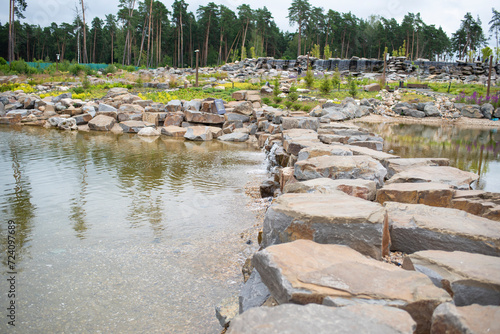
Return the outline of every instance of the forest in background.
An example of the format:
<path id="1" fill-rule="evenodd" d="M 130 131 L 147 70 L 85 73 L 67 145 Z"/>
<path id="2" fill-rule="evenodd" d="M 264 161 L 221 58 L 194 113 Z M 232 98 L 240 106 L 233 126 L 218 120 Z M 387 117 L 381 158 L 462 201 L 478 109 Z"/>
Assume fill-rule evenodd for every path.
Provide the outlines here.
<path id="1" fill-rule="evenodd" d="M 85 0 L 79 0 L 74 5 L 74 16 L 72 21 L 43 27 L 23 22 L 23 12 L 29 4 L 24 0 L 10 0 L 10 21 L 0 25 L 0 56 L 8 60 L 42 61 L 51 62 L 56 61 L 56 54 L 60 54 L 60 61 L 68 60 L 83 63 L 116 63 L 127 65 L 155 67 L 160 66 L 195 67 L 195 50 L 199 50 L 200 66 L 211 66 L 242 59 L 266 56 L 284 59 L 294 59 L 300 54 L 310 53 L 320 58 L 349 58 L 353 56 L 382 59 L 385 50 L 394 55 L 405 56 L 410 59 L 425 58 L 429 59 L 449 60 L 453 57 L 472 60 L 487 54 L 498 54 L 498 35 L 500 27 L 500 13 L 494 9 L 489 31 L 496 37 L 496 49 L 484 48 L 487 40 L 481 26 L 480 17 L 474 19 L 470 13 L 466 13 L 458 31 L 449 36 L 441 28 L 424 22 L 419 14 L 408 13 L 400 23 L 393 18 L 374 16 L 365 19 L 357 17 L 350 12 L 342 13 L 329 9 L 311 6 L 308 0 L 294 0 L 288 9 L 290 23 L 298 27 L 296 32 L 283 32 L 277 26 L 270 11 L 266 7 L 254 9 L 246 4 L 239 6 L 235 12 L 225 6 L 211 2 L 192 11 L 188 10 L 188 4 L 183 0 L 174 0 L 170 7 L 157 0 L 120 0 L 118 13 L 93 18 L 91 22 L 85 21 Z"/>

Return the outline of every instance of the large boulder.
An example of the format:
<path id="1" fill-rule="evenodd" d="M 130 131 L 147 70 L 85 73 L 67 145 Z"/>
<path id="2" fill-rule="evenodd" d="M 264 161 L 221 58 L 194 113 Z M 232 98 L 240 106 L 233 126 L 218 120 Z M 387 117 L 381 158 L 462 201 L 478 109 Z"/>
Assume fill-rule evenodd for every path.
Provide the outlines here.
<path id="1" fill-rule="evenodd" d="M 427 275 L 433 281 L 436 286 L 446 289 L 453 297 L 455 305 L 462 306 L 475 304 L 486 305 L 500 305 L 500 258 L 492 256 L 457 251 L 451 252 L 432 250 L 415 252 L 404 258 L 403 264 L 403 268 L 409 270 L 415 270 Z"/>
<path id="2" fill-rule="evenodd" d="M 116 122 L 115 118 L 108 116 L 102 115 L 98 115 L 88 122 L 88 125 L 90 130 L 103 131 L 109 131 L 113 127 Z"/>
<path id="3" fill-rule="evenodd" d="M 483 118 L 483 115 L 480 109 L 480 106 L 476 105 L 465 105 L 460 109 L 462 116 L 472 118 Z"/>
<path id="4" fill-rule="evenodd" d="M 451 185 L 439 183 L 427 182 L 425 183 L 395 183 L 386 185 L 377 191 L 377 196 L 376 200 L 381 204 L 388 202 L 396 202 L 414 204 L 422 204 L 439 207 L 449 207 L 455 191 Z"/>
<path id="5" fill-rule="evenodd" d="M 160 136 L 161 133 L 158 130 L 151 127 L 146 127 L 142 129 L 138 132 L 139 137 L 140 136 L 144 136 L 149 137 Z"/>
<path id="6" fill-rule="evenodd" d="M 226 334 L 269 334 L 276 333 L 299 334 L 309 333 L 322 334 L 368 333 L 381 334 L 413 334 L 415 329 L 415 323 L 409 314 L 401 310 L 389 307 L 374 305 L 358 305 L 339 308 L 333 308 L 314 304 L 302 305 L 287 304 L 274 307 L 267 307 L 255 308 L 233 319 Z"/>
<path id="7" fill-rule="evenodd" d="M 339 307 L 353 305 L 374 304 L 394 307 L 407 311 L 417 323 L 417 333 L 426 333 L 430 329 L 432 313 L 439 304 L 451 301 L 449 294 L 444 290 L 436 287 L 426 275 L 417 272 L 405 270 L 393 265 L 369 258 L 346 246 L 338 245 L 324 245 L 306 240 L 297 240 L 289 243 L 272 246 L 258 252 L 253 257 L 252 262 L 260 274 L 263 281 L 279 304 L 288 303 L 306 304 L 313 303 Z"/>
<path id="8" fill-rule="evenodd" d="M 262 246 L 267 247 L 274 244 L 284 243 L 299 239 L 313 240 L 319 243 L 347 245 L 366 255 L 379 259 L 388 252 L 389 240 L 385 211 L 380 204 L 360 199 L 339 191 L 331 194 L 313 193 L 290 193 L 282 195 L 276 199 L 266 213 L 263 228 L 263 235 Z"/>
<path id="9" fill-rule="evenodd" d="M 408 253 L 413 253 L 418 251 L 427 250 L 461 251 L 496 256 L 500 256 L 500 223 L 466 213 L 457 209 L 435 207 L 419 204 L 406 204 L 391 202 L 384 203 L 389 218 L 391 249 Z"/>
<path id="10" fill-rule="evenodd" d="M 311 193 L 334 194 L 341 191 L 349 195 L 372 201 L 375 199 L 376 193 L 376 183 L 373 181 L 358 179 L 344 179 L 334 180 L 327 178 L 319 178 L 306 181 L 292 183 L 284 187 L 284 193 Z"/>
<path id="11" fill-rule="evenodd" d="M 318 134 L 314 130 L 302 129 L 292 129 L 288 130 L 283 130 L 283 147 L 287 153 L 292 154 L 297 156 L 300 150 L 306 147 L 313 146 L 320 142 L 318 138 Z"/>
<path id="12" fill-rule="evenodd" d="M 141 121 L 124 121 L 126 122 L 121 122 L 117 124 L 122 128 L 124 133 L 137 133 L 141 130 L 146 127 L 145 123 Z"/>
<path id="13" fill-rule="evenodd" d="M 296 129 L 308 129 L 316 131 L 319 127 L 319 123 L 320 124 L 318 119 L 313 117 L 284 117 L 283 116 L 282 121 L 283 130 Z"/>
<path id="14" fill-rule="evenodd" d="M 185 138 L 189 140 L 196 141 L 209 141 L 213 139 L 213 136 L 211 131 L 209 127 L 205 126 L 190 126 L 192 127 L 188 127 L 184 137 Z"/>
<path id="15" fill-rule="evenodd" d="M 500 307 L 496 306 L 488 306 L 474 305 L 458 307 L 451 303 L 443 303 L 436 308 L 433 315 L 432 320 L 431 334 L 440 334 L 444 333 L 457 334 L 470 334 L 493 333 L 500 333 L 500 322 L 497 320 L 500 319 Z"/>
<path id="16" fill-rule="evenodd" d="M 387 172 L 380 162 L 367 156 L 321 156 L 300 161 L 295 164 L 295 177 L 299 180 L 307 180 L 325 177 L 335 179 L 354 179 L 359 178 L 376 182 L 378 187 L 382 186 Z"/>
<path id="17" fill-rule="evenodd" d="M 406 171 L 413 168 L 417 167 L 430 166 L 449 166 L 449 159 L 443 158 L 392 158 L 388 159 L 385 159 L 384 164 L 388 171 L 387 178 L 391 178 L 395 174 Z"/>
<path id="18" fill-rule="evenodd" d="M 386 182 L 387 184 L 400 183 L 405 183 L 434 182 L 452 185 L 455 189 L 464 189 L 462 190 L 470 189 L 471 184 L 479 179 L 479 176 L 473 173 L 463 171 L 454 167 L 440 166 L 426 166 L 422 167 L 417 167 L 398 173 L 393 176 Z"/>
<path id="19" fill-rule="evenodd" d="M 180 127 L 171 125 L 170 126 L 166 126 L 161 128 L 161 134 L 172 137 L 176 137 L 179 138 L 184 137 L 187 131 L 187 128 Z"/>
<path id="20" fill-rule="evenodd" d="M 199 123 L 210 124 L 223 124 L 225 121 L 224 115 L 220 115 L 211 113 L 195 111 L 187 110 L 183 113 L 185 114 L 185 118 L 187 122 Z"/>
<path id="21" fill-rule="evenodd" d="M 249 135 L 247 133 L 237 132 L 233 132 L 235 133 L 231 133 L 219 136 L 217 139 L 221 141 L 241 142 L 244 142 L 248 140 L 249 139 Z"/>
<path id="22" fill-rule="evenodd" d="M 495 193 L 478 190 L 463 190 L 461 191 L 456 191 L 451 202 L 451 207 L 465 211 L 469 213 L 500 222 L 500 193 Z"/>
<path id="23" fill-rule="evenodd" d="M 331 156 L 335 155 L 340 156 L 351 156 L 353 155 L 352 151 L 348 148 L 341 145 L 327 145 L 322 143 L 318 143 L 313 146 L 306 147 L 300 150 L 298 154 L 298 161 L 304 160 L 320 156 Z"/>

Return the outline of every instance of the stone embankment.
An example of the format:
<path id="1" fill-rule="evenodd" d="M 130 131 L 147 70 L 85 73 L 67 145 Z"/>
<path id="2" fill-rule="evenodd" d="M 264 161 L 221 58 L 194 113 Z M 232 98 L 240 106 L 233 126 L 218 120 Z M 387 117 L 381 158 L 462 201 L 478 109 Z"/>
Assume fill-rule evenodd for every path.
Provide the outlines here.
<path id="1" fill-rule="evenodd" d="M 66 130 L 136 133 L 142 136 L 168 136 L 196 140 L 254 141 L 267 152 L 273 176 L 261 185 L 262 196 L 277 196 L 266 213 L 260 240 L 261 248 L 244 267 L 245 283 L 235 304 L 217 308 L 217 313 L 222 325 L 229 326 L 228 333 L 266 333 L 286 331 L 290 333 L 374 332 L 387 333 L 472 333 L 497 332 L 500 310 L 500 194 L 470 190 L 478 175 L 450 167 L 448 159 L 406 159 L 382 151 L 383 138 L 358 126 L 339 121 L 376 113 L 412 114 L 397 109 L 393 96 L 383 96 L 383 101 L 346 99 L 340 103 L 327 102 L 309 113 L 284 111 L 260 105 L 259 92 L 243 91 L 232 94 L 235 101 L 227 103 L 212 100 L 174 101 L 164 104 L 143 100 L 121 88 L 114 88 L 100 101 L 85 102 L 73 99 L 69 93 L 44 99 L 19 92 L 9 92 L 0 94 L 0 123 L 35 125 Z M 452 103 L 447 110 L 440 102 L 432 105 L 401 107 L 422 112 L 430 117 L 436 116 L 435 108 L 443 118 L 457 106 Z M 394 251 L 407 254 L 401 268 L 390 263 Z"/>

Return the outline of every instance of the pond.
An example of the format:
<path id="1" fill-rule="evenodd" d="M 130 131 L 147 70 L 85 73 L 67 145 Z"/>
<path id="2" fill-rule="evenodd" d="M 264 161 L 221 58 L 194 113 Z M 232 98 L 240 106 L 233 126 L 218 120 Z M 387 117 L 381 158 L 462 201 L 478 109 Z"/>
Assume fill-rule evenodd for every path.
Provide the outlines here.
<path id="1" fill-rule="evenodd" d="M 494 192 L 500 192 L 500 130 L 494 129 L 472 129 L 453 126 L 449 125 L 435 126 L 416 124 L 374 123 L 357 122 L 357 124 L 378 134 L 384 138 L 384 152 L 391 152 L 404 158 L 422 158 L 426 157 L 439 158 L 449 158 L 451 166 L 478 174 L 480 178 L 473 188 Z"/>
<path id="2" fill-rule="evenodd" d="M 222 300 L 237 293 L 242 282 L 241 267 L 246 257 L 255 250 L 255 242 L 249 246 L 245 242 L 254 235 L 240 235 L 258 223 L 250 199 L 245 193 L 245 186 L 265 177 L 264 154 L 249 144 L 228 144 L 215 141 L 201 143 L 161 138 L 151 142 L 133 135 L 69 132 L 26 127 L 15 129 L 0 126 L 0 209 L 2 216 L 0 227 L 2 266 L 1 294 L 7 293 L 7 223 L 9 219 L 16 223 L 16 327 L 7 329 L 20 333 L 105 332 L 218 333 L 221 329 L 215 317 L 214 307 Z M 2 297 L 0 304 L 2 311 L 1 333 L 7 330 L 6 311 L 8 301 Z"/>

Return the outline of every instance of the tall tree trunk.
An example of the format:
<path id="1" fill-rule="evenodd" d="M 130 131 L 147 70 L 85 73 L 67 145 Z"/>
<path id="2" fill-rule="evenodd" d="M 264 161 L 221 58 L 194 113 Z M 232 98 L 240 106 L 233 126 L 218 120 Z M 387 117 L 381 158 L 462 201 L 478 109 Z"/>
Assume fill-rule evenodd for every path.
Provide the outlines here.
<path id="1" fill-rule="evenodd" d="M 180 35 L 181 39 L 180 48 L 180 67 L 183 68 L 184 64 L 183 53 L 184 49 L 183 40 L 183 28 L 182 13 L 182 9 L 180 12 Z"/>
<path id="2" fill-rule="evenodd" d="M 415 59 L 414 58 L 414 42 L 415 30 L 413 30 L 412 36 L 412 40 L 411 55 L 411 60 Z"/>
<path id="3" fill-rule="evenodd" d="M 244 29 L 244 33 L 242 43 L 242 52 L 241 56 L 243 56 L 243 50 L 245 47 L 245 42 L 248 29 L 249 23 L 250 20 L 248 18 L 246 26 Z"/>
<path id="4" fill-rule="evenodd" d="M 150 47 L 151 35 L 151 31 L 152 15 L 152 10 L 153 0 L 150 0 L 150 8 L 149 15 L 148 34 L 148 39 L 147 56 L 146 61 L 147 67 L 149 64 Z"/>
<path id="5" fill-rule="evenodd" d="M 29 62 L 29 32 L 27 32 L 27 57 L 26 61 Z"/>
<path id="6" fill-rule="evenodd" d="M 208 60 L 208 44 L 210 27 L 211 17 L 211 11 L 209 14 L 208 22 L 207 26 L 206 33 L 204 52 L 205 53 L 204 58 L 204 62 L 205 66 L 207 66 Z"/>
<path id="7" fill-rule="evenodd" d="M 113 41 L 114 43 L 113 37 L 113 33 L 111 33 L 111 64 L 113 64 L 114 60 L 114 56 L 113 54 L 114 50 Z"/>
<path id="8" fill-rule="evenodd" d="M 298 45 L 298 50 L 297 57 L 299 57 L 301 52 L 301 41 L 302 21 L 300 18 L 298 23 L 299 25 Z"/>
<path id="9" fill-rule="evenodd" d="M 222 56 L 222 52 L 223 34 L 223 28 L 221 24 L 220 36 L 219 41 L 219 52 L 217 62 L 218 67 L 220 65 L 221 65 Z"/>
<path id="10" fill-rule="evenodd" d="M 14 13 L 14 0 L 9 0 L 9 32 L 8 51 L 8 58 L 9 62 L 13 61 L 14 59 L 13 52 L 14 54 L 13 45 L 13 32 L 12 34 L 14 19 L 13 21 Z"/>
<path id="11" fill-rule="evenodd" d="M 83 27 L 83 63 L 88 63 L 87 53 L 86 42 L 86 30 L 85 11 L 84 0 L 79 0 L 81 1 L 82 9 Z"/>
<path id="12" fill-rule="evenodd" d="M 93 51 L 93 63 L 96 63 L 95 55 L 96 45 L 96 30 L 98 29 L 95 29 L 94 32 L 94 36 Z"/>
<path id="13" fill-rule="evenodd" d="M 136 66 L 139 67 L 142 56 L 143 47 L 146 33 L 145 27 L 146 27 L 148 17 L 146 15 L 144 21 L 142 34 L 141 41 L 141 45 L 139 53 L 138 61 Z"/>

